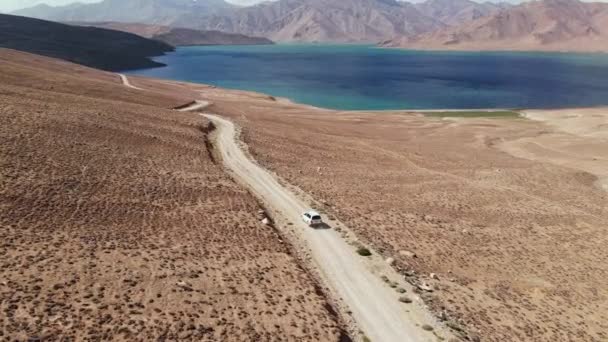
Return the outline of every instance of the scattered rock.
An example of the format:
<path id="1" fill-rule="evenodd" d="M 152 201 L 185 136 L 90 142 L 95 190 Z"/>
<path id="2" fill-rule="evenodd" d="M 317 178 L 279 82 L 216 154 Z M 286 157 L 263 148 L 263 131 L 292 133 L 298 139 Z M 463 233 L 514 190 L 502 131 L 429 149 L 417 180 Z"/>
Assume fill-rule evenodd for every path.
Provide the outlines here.
<path id="1" fill-rule="evenodd" d="M 179 287 L 187 291 L 193 291 L 192 286 L 192 285 L 184 281 L 179 281 L 175 284 Z"/>
<path id="2" fill-rule="evenodd" d="M 422 325 L 422 329 L 426 331 L 433 331 L 434 329 L 433 327 L 427 324 L 423 324 L 425 325 Z"/>
<path id="3" fill-rule="evenodd" d="M 399 298 L 399 300 L 400 302 L 408 304 L 414 302 L 409 297 L 403 296 Z"/>
<path id="4" fill-rule="evenodd" d="M 417 285 L 417 288 L 423 291 L 429 292 L 433 292 L 433 288 L 427 284 L 426 283 L 422 283 Z"/>
<path id="5" fill-rule="evenodd" d="M 372 254 L 370 250 L 364 247 L 360 247 L 357 249 L 357 253 L 362 256 L 371 256 Z"/>
<path id="6" fill-rule="evenodd" d="M 469 334 L 469 337 L 468 335 L 470 341 L 475 342 L 480 342 L 481 340 L 480 336 L 476 334 L 472 333 L 473 334 Z"/>
<path id="7" fill-rule="evenodd" d="M 398 253 L 402 256 L 404 256 L 410 258 L 416 258 L 417 256 L 416 254 L 410 251 L 404 250 L 402 250 Z"/>

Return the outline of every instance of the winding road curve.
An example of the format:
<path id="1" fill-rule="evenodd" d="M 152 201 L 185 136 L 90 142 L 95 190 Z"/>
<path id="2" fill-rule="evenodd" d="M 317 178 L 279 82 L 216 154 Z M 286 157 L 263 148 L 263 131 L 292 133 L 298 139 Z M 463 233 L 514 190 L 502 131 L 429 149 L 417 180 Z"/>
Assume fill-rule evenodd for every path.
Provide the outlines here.
<path id="1" fill-rule="evenodd" d="M 216 143 L 226 167 L 233 171 L 234 175 L 247 186 L 270 207 L 295 223 L 295 227 L 302 230 L 301 236 L 311 252 L 313 261 L 330 287 L 340 296 L 349 308 L 357 324 L 371 340 L 384 342 L 431 341 L 433 336 L 416 326 L 417 320 L 413 319 L 410 310 L 415 310 L 413 306 L 408 306 L 398 301 L 394 292 L 371 271 L 370 267 L 334 229 L 311 229 L 301 221 L 300 215 L 308 209 L 307 205 L 277 181 L 271 174 L 249 159 L 238 145 L 235 127 L 232 122 L 215 115 L 201 114 L 213 122 L 218 129 Z"/>
<path id="2" fill-rule="evenodd" d="M 121 80 L 123 85 L 126 87 L 137 90 L 144 90 L 144 89 L 137 87 L 131 84 L 129 80 L 126 75 L 122 74 L 118 74 Z"/>
<path id="3" fill-rule="evenodd" d="M 204 109 L 210 105 L 210 102 L 207 101 L 197 100 L 192 103 L 192 104 L 188 106 L 183 108 L 177 109 L 177 111 L 184 112 L 186 112 L 200 110 Z"/>

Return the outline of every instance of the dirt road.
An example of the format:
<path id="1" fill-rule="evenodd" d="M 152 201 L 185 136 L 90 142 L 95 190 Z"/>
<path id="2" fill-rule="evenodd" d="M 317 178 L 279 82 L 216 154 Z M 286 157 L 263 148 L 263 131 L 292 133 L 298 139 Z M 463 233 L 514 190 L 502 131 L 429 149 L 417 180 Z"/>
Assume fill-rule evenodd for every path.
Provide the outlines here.
<path id="1" fill-rule="evenodd" d="M 176 110 L 183 112 L 187 112 L 192 111 L 201 110 L 209 106 L 211 104 L 207 101 L 197 100 L 190 105 L 186 107 L 178 109 Z"/>
<path id="2" fill-rule="evenodd" d="M 138 90 L 142 90 L 144 89 L 135 86 L 131 84 L 127 77 L 123 74 L 118 74 L 122 81 L 123 85 L 129 88 Z"/>
<path id="3" fill-rule="evenodd" d="M 432 324 L 433 319 L 424 313 L 424 309 L 416 304 L 405 304 L 398 301 L 399 295 L 381 280 L 379 274 L 397 277 L 392 268 L 383 262 L 375 263 L 365 259 L 356 253 L 354 247 L 346 243 L 335 229 L 311 229 L 301 222 L 300 215 L 308 209 L 307 205 L 289 190 L 283 186 L 268 172 L 248 158 L 235 140 L 236 132 L 233 123 L 218 116 L 203 114 L 213 121 L 218 130 L 216 142 L 226 167 L 230 169 L 238 179 L 249 187 L 269 208 L 294 224 L 293 228 L 300 232 L 299 236 L 310 250 L 312 262 L 319 270 L 322 277 L 335 294 L 340 297 L 347 306 L 358 326 L 373 341 L 433 341 L 437 338 L 430 332 L 421 329 L 422 324 Z"/>

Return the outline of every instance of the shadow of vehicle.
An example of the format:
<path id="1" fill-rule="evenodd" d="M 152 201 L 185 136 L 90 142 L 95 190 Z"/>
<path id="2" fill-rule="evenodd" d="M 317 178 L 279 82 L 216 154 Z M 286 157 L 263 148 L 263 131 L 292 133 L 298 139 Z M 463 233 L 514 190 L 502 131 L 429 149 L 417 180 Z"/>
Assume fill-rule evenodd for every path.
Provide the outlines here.
<path id="1" fill-rule="evenodd" d="M 326 223 L 324 221 L 323 223 L 312 226 L 309 227 L 315 230 L 322 230 L 331 229 L 332 227 Z"/>

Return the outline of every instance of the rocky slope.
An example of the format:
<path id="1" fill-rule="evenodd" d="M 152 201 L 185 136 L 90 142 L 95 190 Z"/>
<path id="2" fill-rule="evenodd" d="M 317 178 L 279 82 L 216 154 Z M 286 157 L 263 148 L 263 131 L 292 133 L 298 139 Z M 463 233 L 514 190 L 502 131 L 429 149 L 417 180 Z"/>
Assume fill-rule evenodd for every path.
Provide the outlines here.
<path id="1" fill-rule="evenodd" d="M 434 32 L 423 34 L 413 38 L 404 36 L 384 42 L 381 46 L 423 49 L 484 50 L 536 50 L 559 51 L 579 51 L 583 52 L 608 51 L 608 4 L 598 3 L 587 3 L 574 0 L 544 0 L 527 3 L 504 10 L 492 15 L 474 20 L 455 27 L 445 28 Z"/>
<path id="2" fill-rule="evenodd" d="M 152 61 L 148 57 L 160 55 L 173 50 L 173 47 L 165 43 L 145 38 L 129 33 L 91 27 L 79 27 L 41 20 L 16 16 L 0 14 L 0 47 L 13 49 L 62 59 L 81 64 L 107 70 L 117 70 L 161 66 L 162 64 Z"/>
<path id="3" fill-rule="evenodd" d="M 182 0 L 105 0 L 97 3 L 85 4 L 77 2 L 71 5 L 54 7 L 46 5 L 41 5 L 17 11 L 14 14 L 56 21 L 90 21 L 95 22 L 104 21 L 137 22 L 165 25 L 170 25 L 180 21 L 181 17 L 190 13 L 211 14 L 234 8 L 234 6 L 222 0 L 206 0 L 202 1 Z"/>
<path id="4" fill-rule="evenodd" d="M 425 15 L 412 4 L 393 0 L 281 0 L 244 8 L 231 6 L 222 0 L 192 2 L 184 0 L 146 0 L 130 1 L 106 0 L 96 4 L 83 4 L 60 7 L 40 6 L 16 12 L 21 15 L 60 21 L 105 21 L 136 22 L 204 30 L 213 30 L 257 36 L 263 36 L 276 41 L 324 41 L 347 42 L 362 41 L 375 42 L 399 35 L 413 35 L 444 27 L 443 23 Z"/>
<path id="5" fill-rule="evenodd" d="M 441 21 L 445 24 L 451 26 L 460 24 L 486 16 L 497 12 L 503 9 L 511 6 L 507 3 L 495 3 L 485 2 L 481 3 L 469 0 L 428 0 L 418 4 L 416 4 L 416 8 L 425 15 Z"/>
<path id="6" fill-rule="evenodd" d="M 423 14 L 412 4 L 390 0 L 282 0 L 275 2 L 268 2 L 256 6 L 239 9 L 224 15 L 215 15 L 198 22 L 190 20 L 186 21 L 187 25 L 198 25 L 202 28 L 264 36 L 276 41 L 355 42 L 374 42 L 398 35 L 412 35 L 440 28 L 444 26 L 441 22 Z"/>
<path id="7" fill-rule="evenodd" d="M 161 41 L 174 46 L 209 45 L 255 45 L 274 44 L 270 39 L 259 37 L 252 37 L 240 34 L 220 32 L 221 31 L 205 31 L 181 28 L 175 28 L 167 26 L 132 23 L 106 22 L 90 23 L 83 23 L 72 23 L 83 26 L 92 26 L 133 33 L 143 37 Z"/>

